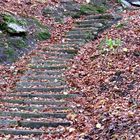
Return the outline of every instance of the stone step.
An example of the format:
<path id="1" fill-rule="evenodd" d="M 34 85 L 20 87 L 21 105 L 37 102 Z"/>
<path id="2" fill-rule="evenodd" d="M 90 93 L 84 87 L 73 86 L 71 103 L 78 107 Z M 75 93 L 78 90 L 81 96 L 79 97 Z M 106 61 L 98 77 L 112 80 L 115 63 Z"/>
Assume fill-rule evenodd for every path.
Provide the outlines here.
<path id="1" fill-rule="evenodd" d="M 32 58 L 32 63 L 36 63 L 39 62 L 37 63 L 46 62 L 52 62 L 53 63 L 54 61 L 54 65 L 56 63 L 61 64 L 62 63 L 63 64 L 67 62 L 67 60 L 70 60 L 66 58 L 62 58 L 58 57 L 60 58 L 56 57 L 49 57 L 45 58 L 42 56 L 37 56 Z"/>
<path id="2" fill-rule="evenodd" d="M 89 15 L 85 16 L 85 20 L 99 19 L 104 19 L 109 20 L 114 19 L 114 16 L 111 14 L 103 14 L 99 15 Z"/>
<path id="3" fill-rule="evenodd" d="M 68 95 L 62 94 L 44 94 L 30 93 L 11 93 L 6 96 L 11 97 L 17 96 L 15 97 L 25 97 L 34 98 L 35 97 L 48 98 L 62 99 L 69 98 L 74 98 L 79 95 L 75 94 L 66 94 Z"/>
<path id="4" fill-rule="evenodd" d="M 78 28 L 80 27 L 74 27 L 73 29 L 68 32 L 80 31 L 84 32 L 89 31 L 98 31 L 100 29 L 96 27 L 83 28 L 85 27 L 81 28 L 83 27 Z"/>
<path id="5" fill-rule="evenodd" d="M 62 73 L 65 73 L 65 70 L 61 69 L 63 70 L 42 70 L 36 69 L 38 70 L 34 69 L 30 69 L 32 70 L 28 70 L 25 74 L 26 75 L 32 74 L 37 75 L 51 75 L 49 76 L 53 75 L 51 76 L 56 76 L 59 75 L 57 76 L 62 75 Z M 39 63 L 40 60 L 36 61 Z M 40 63 L 41 63 L 41 62 L 40 61 Z"/>
<path id="6" fill-rule="evenodd" d="M 84 43 L 79 41 L 75 42 L 67 42 L 63 41 L 65 42 L 61 42 L 61 45 L 66 46 L 64 45 L 71 46 L 78 46 L 79 49 L 81 45 L 82 44 Z"/>
<path id="7" fill-rule="evenodd" d="M 81 20 L 76 22 L 76 23 L 81 25 L 86 24 L 97 24 L 95 23 L 99 24 L 98 23 L 106 24 L 108 20 L 104 19 L 89 19 L 91 20 L 84 19 L 86 20 Z"/>
<path id="8" fill-rule="evenodd" d="M 34 111 L 32 112 L 37 111 L 42 112 L 46 111 L 45 112 L 47 111 L 50 112 L 48 111 L 53 112 L 60 112 L 58 113 L 63 112 L 68 112 L 73 110 L 73 108 L 69 107 L 50 107 L 43 105 L 22 105 L 24 104 L 18 105 L 12 105 L 14 104 L 10 105 L 5 103 L 4 106 L 1 106 L 1 109 L 5 109 L 6 107 L 6 111 L 8 109 L 14 111 L 22 111 L 20 110 L 27 111 Z"/>
<path id="9" fill-rule="evenodd" d="M 31 66 L 33 64 L 37 64 L 44 65 L 42 64 L 49 65 L 58 64 L 58 65 L 62 64 L 60 65 L 66 64 L 66 61 L 61 61 L 57 60 L 59 61 L 53 60 L 47 60 L 43 61 L 42 59 L 42 61 L 32 60 L 31 62 Z"/>
<path id="10" fill-rule="evenodd" d="M 69 98 L 61 98 L 59 99 L 55 98 L 51 97 L 53 98 L 49 98 L 35 97 L 31 97 L 33 98 L 28 97 L 16 96 L 3 96 L 3 99 L 10 100 L 19 100 L 32 101 L 37 101 L 46 102 L 44 101 L 49 102 L 53 101 L 56 102 L 60 102 L 58 101 L 62 102 L 67 100 Z M 31 92 L 27 92 L 27 94 L 29 93 Z M 40 94 L 44 94 L 42 93 L 40 92 Z M 21 93 L 22 94 L 23 94 L 25 93 Z M 62 93 L 61 93 L 60 94 L 64 94 Z M 69 100 L 71 99 L 70 97 Z M 19 91 L 19 95 L 20 93 Z M 50 94 L 52 94 L 51 92 Z M 56 93 L 58 94 L 60 93 Z"/>
<path id="11" fill-rule="evenodd" d="M 67 88 L 63 86 L 59 86 L 61 87 L 55 87 L 41 88 L 36 88 L 38 87 L 34 88 L 30 87 L 32 88 L 21 88 L 23 87 L 19 88 L 21 87 L 17 88 L 16 87 L 16 92 L 29 92 L 33 91 L 40 92 L 61 92 L 66 90 Z"/>
<path id="12" fill-rule="evenodd" d="M 77 38 L 86 39 L 94 39 L 94 35 L 91 33 L 84 33 L 86 34 L 81 35 L 83 34 L 79 35 L 81 34 L 70 35 L 66 35 L 65 37 L 71 39 L 77 39 L 75 38 L 79 39 Z"/>
<path id="13" fill-rule="evenodd" d="M 92 24 L 76 24 L 75 27 L 82 28 L 87 28 L 92 27 L 99 28 L 103 28 L 105 26 L 101 23 L 96 23 Z"/>
<path id="14" fill-rule="evenodd" d="M 49 134 L 55 134 L 59 133 L 59 134 L 63 132 L 61 131 L 49 131 L 45 132 L 47 131 L 35 130 L 27 130 L 21 129 L 23 130 L 19 129 L 13 129 L 15 128 L 11 129 L 13 128 L 8 129 L 6 128 L 4 129 L 0 129 L 0 134 L 9 135 L 9 134 L 14 135 L 21 135 L 19 136 L 24 135 L 34 135 L 38 136 L 36 135 Z"/>
<path id="15" fill-rule="evenodd" d="M 85 44 L 86 43 L 85 39 L 73 39 L 65 38 L 65 43 L 70 43 L 71 42 L 80 44 L 81 46 Z"/>
<path id="16" fill-rule="evenodd" d="M 46 80 L 51 81 L 59 79 L 57 80 L 59 80 L 63 79 L 61 80 L 65 80 L 64 77 L 65 76 L 59 75 L 55 76 L 43 75 L 27 75 L 23 77 L 22 80 L 25 80 L 23 79 L 28 80 Z"/>
<path id="17" fill-rule="evenodd" d="M 56 56 L 55 57 L 66 59 L 64 58 L 69 59 L 70 59 L 74 57 L 74 55 L 72 54 L 64 53 L 56 52 L 58 51 L 54 52 L 47 51 L 45 52 L 40 53 L 43 55 L 49 56 L 47 57 L 54 56 L 52 57 Z"/>
<path id="18" fill-rule="evenodd" d="M 60 65 L 62 64 L 58 65 L 49 65 L 51 66 L 45 65 L 33 65 L 33 64 L 29 66 L 31 69 L 40 69 L 53 70 L 60 70 L 68 68 L 67 67 L 65 64 Z"/>
<path id="19" fill-rule="evenodd" d="M 48 65 L 59 64 L 64 64 L 67 62 L 63 59 L 55 59 L 57 60 L 53 59 L 48 59 L 44 60 L 40 58 L 40 60 L 37 56 L 37 58 L 32 58 L 31 63 L 31 64 L 42 63 L 40 64 L 45 63 Z M 49 50 L 48 48 L 46 51 Z M 50 48 L 50 50 L 51 50 L 51 49 Z M 38 59 L 39 59 L 39 60 L 38 61 Z"/>
<path id="20" fill-rule="evenodd" d="M 33 80 L 28 81 L 30 80 L 26 81 L 23 80 L 21 81 L 16 84 L 18 88 L 19 87 L 30 87 L 35 86 L 47 88 L 48 87 L 64 86 L 66 86 L 67 85 L 65 81 L 62 81 L 57 79 L 54 81 L 50 81 L 44 82 L 46 81 L 37 82 L 39 81 L 31 81 Z"/>
<path id="21" fill-rule="evenodd" d="M 8 103 L 19 104 L 31 104 L 40 105 L 44 105 L 53 106 L 51 105 L 60 106 L 58 105 L 62 106 L 63 105 L 64 106 L 68 103 L 65 101 L 39 101 L 25 100 L 18 100 L 12 99 L 14 100 L 8 99 L 0 99 L 0 102 L 4 103 L 4 102 Z"/>
<path id="22" fill-rule="evenodd" d="M 9 120 L 0 120 L 0 126 L 4 126 L 9 127 L 15 125 L 15 126 L 24 127 L 29 127 L 33 129 L 34 128 L 49 127 L 53 127 L 63 126 L 67 127 L 65 126 L 69 126 L 72 124 L 69 122 L 50 122 L 36 121 L 23 121 Z"/>
<path id="23" fill-rule="evenodd" d="M 56 44 L 50 47 L 59 48 L 69 48 L 70 47 L 75 49 L 79 48 L 79 44 L 73 44 L 72 42 L 68 43 L 60 42 L 60 44 Z"/>
<path id="24" fill-rule="evenodd" d="M 74 54 L 78 53 L 76 52 L 79 50 L 72 47 L 71 47 L 67 48 L 69 47 L 65 48 L 60 48 L 48 47 L 50 48 L 46 48 L 46 51 L 56 52 L 56 51 L 61 53 L 62 52 L 63 53 Z"/>
<path id="25" fill-rule="evenodd" d="M 72 31 L 66 33 L 66 37 L 68 35 L 84 35 L 88 33 L 92 33 L 93 35 L 97 35 L 98 32 L 96 31 L 89 30 L 85 30 L 83 31 L 79 29 L 80 30 L 76 30 Z"/>
<path id="26" fill-rule="evenodd" d="M 54 118 L 64 118 L 62 119 L 66 118 L 67 114 L 68 113 L 42 113 L 36 112 L 38 113 L 24 112 L 12 112 L 4 111 L 0 111 L 0 116 L 4 116 L 6 119 L 7 116 L 14 117 L 29 118 L 51 118 L 49 117 Z"/>

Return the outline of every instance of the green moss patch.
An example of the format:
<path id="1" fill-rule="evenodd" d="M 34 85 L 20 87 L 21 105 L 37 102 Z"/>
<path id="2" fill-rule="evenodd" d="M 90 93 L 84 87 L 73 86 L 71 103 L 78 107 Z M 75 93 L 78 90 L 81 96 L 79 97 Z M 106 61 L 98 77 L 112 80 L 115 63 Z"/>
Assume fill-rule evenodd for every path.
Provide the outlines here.
<path id="1" fill-rule="evenodd" d="M 104 6 L 100 6 L 89 4 L 85 4 L 87 5 L 81 5 L 79 12 L 77 12 L 77 13 L 72 15 L 73 18 L 78 18 L 82 15 L 95 14 L 102 14 L 106 12 L 107 8 Z"/>
<path id="2" fill-rule="evenodd" d="M 44 40 L 49 39 L 51 35 L 50 34 L 47 30 L 42 32 L 39 32 L 37 35 L 38 40 Z"/>

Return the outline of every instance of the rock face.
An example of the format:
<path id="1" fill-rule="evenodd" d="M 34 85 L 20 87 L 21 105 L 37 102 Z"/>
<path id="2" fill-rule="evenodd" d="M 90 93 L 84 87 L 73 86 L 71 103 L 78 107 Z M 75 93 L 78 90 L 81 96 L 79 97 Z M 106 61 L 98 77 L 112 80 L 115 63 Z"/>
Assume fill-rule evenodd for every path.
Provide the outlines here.
<path id="1" fill-rule="evenodd" d="M 14 15 L 12 15 L 8 13 L 0 13 L 0 63 L 10 63 L 14 62 L 17 58 L 21 56 L 33 48 L 35 44 L 38 40 L 45 40 L 49 38 L 50 36 L 49 31 L 48 33 L 48 28 L 39 23 L 37 20 L 33 19 L 18 17 Z"/>

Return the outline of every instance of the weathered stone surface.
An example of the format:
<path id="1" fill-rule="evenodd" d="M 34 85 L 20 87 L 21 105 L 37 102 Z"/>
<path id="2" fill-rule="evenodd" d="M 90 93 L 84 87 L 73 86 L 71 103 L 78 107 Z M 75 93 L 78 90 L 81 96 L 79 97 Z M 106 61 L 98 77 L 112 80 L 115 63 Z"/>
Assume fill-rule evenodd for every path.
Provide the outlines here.
<path id="1" fill-rule="evenodd" d="M 90 3 L 97 5 L 105 4 L 107 0 L 90 0 Z"/>
<path id="2" fill-rule="evenodd" d="M 7 26 L 8 29 L 7 30 L 8 32 L 14 34 L 27 33 L 27 29 L 26 31 L 25 27 L 23 27 L 15 23 L 9 23 Z"/>

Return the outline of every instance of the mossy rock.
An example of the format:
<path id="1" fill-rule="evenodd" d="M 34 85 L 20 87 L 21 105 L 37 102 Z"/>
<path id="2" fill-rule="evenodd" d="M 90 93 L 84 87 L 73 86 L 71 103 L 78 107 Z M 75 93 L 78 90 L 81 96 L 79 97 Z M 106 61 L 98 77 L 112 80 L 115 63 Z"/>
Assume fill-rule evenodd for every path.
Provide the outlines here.
<path id="1" fill-rule="evenodd" d="M 22 48 L 27 48 L 28 46 L 27 39 L 22 37 L 15 37 L 13 38 L 9 38 L 8 41 L 8 46 L 12 47 L 15 48 L 13 47 L 20 49 L 20 48 L 24 49 Z"/>
<path id="2" fill-rule="evenodd" d="M 106 12 L 106 10 L 105 6 L 100 6 L 89 4 L 85 5 L 81 5 L 80 9 L 80 13 L 84 15 L 85 14 L 93 14 L 100 13 L 101 14 Z"/>
<path id="3" fill-rule="evenodd" d="M 0 14 L 0 32 L 1 30 L 0 37 L 0 63 L 12 63 L 24 54 L 28 52 L 32 49 L 34 48 L 36 42 L 40 40 L 45 40 L 49 39 L 51 35 L 50 34 L 47 26 L 43 25 L 37 20 L 33 18 L 26 18 L 20 17 L 5 13 L 3 14 L 4 13 Z M 11 29 L 19 29 L 18 32 L 17 32 L 13 30 L 11 32 Z M 12 28 L 11 26 L 9 27 L 8 25 L 12 25 Z M 21 29 L 26 29 L 25 31 Z M 10 32 L 9 30 L 10 28 Z"/>
<path id="4" fill-rule="evenodd" d="M 81 5 L 79 12 L 77 12 L 73 14 L 71 14 L 72 18 L 80 18 L 81 15 L 85 15 L 96 14 L 102 14 L 106 12 L 107 8 L 106 7 L 102 5 L 103 6 L 99 6 L 90 4 L 84 4 L 86 5 Z"/>

